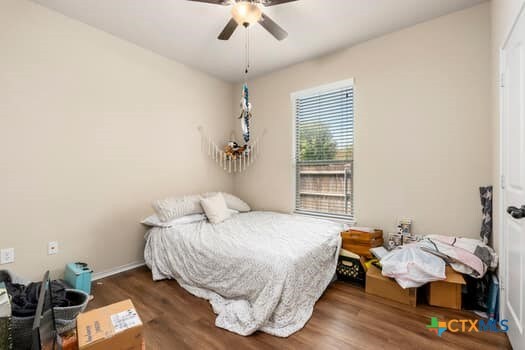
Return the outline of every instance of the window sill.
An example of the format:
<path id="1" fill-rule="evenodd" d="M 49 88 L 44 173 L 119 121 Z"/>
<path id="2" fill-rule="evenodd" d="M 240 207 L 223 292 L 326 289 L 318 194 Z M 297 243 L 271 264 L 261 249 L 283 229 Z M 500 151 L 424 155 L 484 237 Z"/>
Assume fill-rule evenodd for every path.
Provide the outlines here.
<path id="1" fill-rule="evenodd" d="M 355 226 L 357 221 L 355 218 L 351 217 L 347 217 L 335 216 L 327 214 L 320 214 L 305 212 L 297 211 L 295 211 L 291 214 L 295 215 L 313 218 L 323 219 L 335 222 L 342 223 L 343 223 L 349 226 Z"/>

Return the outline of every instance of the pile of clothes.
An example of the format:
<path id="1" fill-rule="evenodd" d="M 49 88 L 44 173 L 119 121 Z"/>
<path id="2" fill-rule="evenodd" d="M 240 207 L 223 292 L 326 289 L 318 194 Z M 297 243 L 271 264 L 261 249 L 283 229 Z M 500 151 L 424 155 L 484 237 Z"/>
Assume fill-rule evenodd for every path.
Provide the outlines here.
<path id="1" fill-rule="evenodd" d="M 479 279 L 483 277 L 488 270 L 494 270 L 498 264 L 498 257 L 494 250 L 480 240 L 467 238 L 450 237 L 439 235 L 429 235 L 420 241 L 402 246 L 392 251 L 381 259 L 382 275 L 395 279 L 401 287 L 406 288 L 418 287 L 429 282 L 445 279 L 445 266 L 447 262 L 457 272 Z"/>
<path id="2" fill-rule="evenodd" d="M 27 284 L 21 283 L 17 283 L 7 271 L 0 271 L 0 282 L 4 282 L 11 300 L 12 310 L 12 315 L 15 317 L 27 317 L 34 316 L 36 311 L 42 282 L 31 283 Z M 66 296 L 66 286 L 59 281 L 52 281 L 50 285 L 52 297 L 52 303 L 54 307 L 64 307 L 71 306 L 71 303 Z"/>

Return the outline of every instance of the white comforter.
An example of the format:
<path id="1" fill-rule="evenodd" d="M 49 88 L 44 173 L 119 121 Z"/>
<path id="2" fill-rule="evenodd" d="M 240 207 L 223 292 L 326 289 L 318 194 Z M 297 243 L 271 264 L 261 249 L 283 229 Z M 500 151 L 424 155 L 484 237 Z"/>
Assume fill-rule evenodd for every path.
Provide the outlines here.
<path id="1" fill-rule="evenodd" d="M 342 225 L 328 221 L 268 212 L 253 212 L 244 214 L 235 214 L 223 223 L 213 225 L 205 221 L 168 228 L 153 228 L 148 232 L 144 258 L 152 272 L 154 280 L 173 278 L 185 289 L 196 296 L 209 300 L 217 316 L 216 321 L 217 326 L 242 335 L 248 335 L 258 330 L 277 336 L 286 337 L 302 328 L 311 316 L 315 302 L 319 299 L 334 275 L 340 242 L 340 233 Z"/>

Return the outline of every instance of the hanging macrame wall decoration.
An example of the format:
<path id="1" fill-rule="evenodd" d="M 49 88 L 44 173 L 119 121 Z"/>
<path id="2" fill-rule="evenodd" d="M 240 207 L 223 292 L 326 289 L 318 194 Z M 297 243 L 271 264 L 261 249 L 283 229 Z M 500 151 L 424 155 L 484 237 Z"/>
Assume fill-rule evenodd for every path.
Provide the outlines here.
<path id="1" fill-rule="evenodd" d="M 199 130 L 201 134 L 202 146 L 203 151 L 225 171 L 231 173 L 237 173 L 245 171 L 250 165 L 252 165 L 259 155 L 260 151 L 262 138 L 257 138 L 248 145 L 240 146 L 234 141 L 229 141 L 226 146 L 222 147 L 218 146 L 205 132 L 204 128 L 200 126 Z M 265 132 L 261 135 L 264 137 Z"/>
<path id="2" fill-rule="evenodd" d="M 256 159 L 259 154 L 261 140 L 258 138 L 251 142 L 250 131 L 250 121 L 252 117 L 252 106 L 249 99 L 249 91 L 247 83 L 250 65 L 249 51 L 249 30 L 246 26 L 246 63 L 244 72 L 245 76 L 245 81 L 242 87 L 240 106 L 240 115 L 238 118 L 241 122 L 241 128 L 244 145 L 240 145 L 235 141 L 233 136 L 223 147 L 219 147 L 210 137 L 206 135 L 203 128 L 199 127 L 203 143 L 203 148 L 214 161 L 227 172 L 233 173 L 245 171 Z"/>

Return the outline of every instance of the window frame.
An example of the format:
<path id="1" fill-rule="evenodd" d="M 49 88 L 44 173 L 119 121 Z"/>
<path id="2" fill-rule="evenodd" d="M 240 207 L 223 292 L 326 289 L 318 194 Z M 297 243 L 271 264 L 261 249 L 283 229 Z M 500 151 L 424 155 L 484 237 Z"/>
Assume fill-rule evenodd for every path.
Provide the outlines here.
<path id="1" fill-rule="evenodd" d="M 351 224 L 356 224 L 355 211 L 355 184 L 354 180 L 355 166 L 355 147 L 354 150 L 352 160 L 352 215 L 347 215 L 313 212 L 298 210 L 296 201 L 297 199 L 297 164 L 296 160 L 297 150 L 297 133 L 296 127 L 297 99 L 308 97 L 315 94 L 321 94 L 344 88 L 352 87 L 353 91 L 354 133 L 354 146 L 356 141 L 355 128 L 355 117 L 356 113 L 355 100 L 356 91 L 354 78 L 350 78 L 294 92 L 290 94 L 290 99 L 292 106 L 292 155 L 291 153 L 292 171 L 291 182 L 292 186 L 291 205 L 294 214 L 304 216 L 331 219 L 329 220 L 340 221 Z"/>

